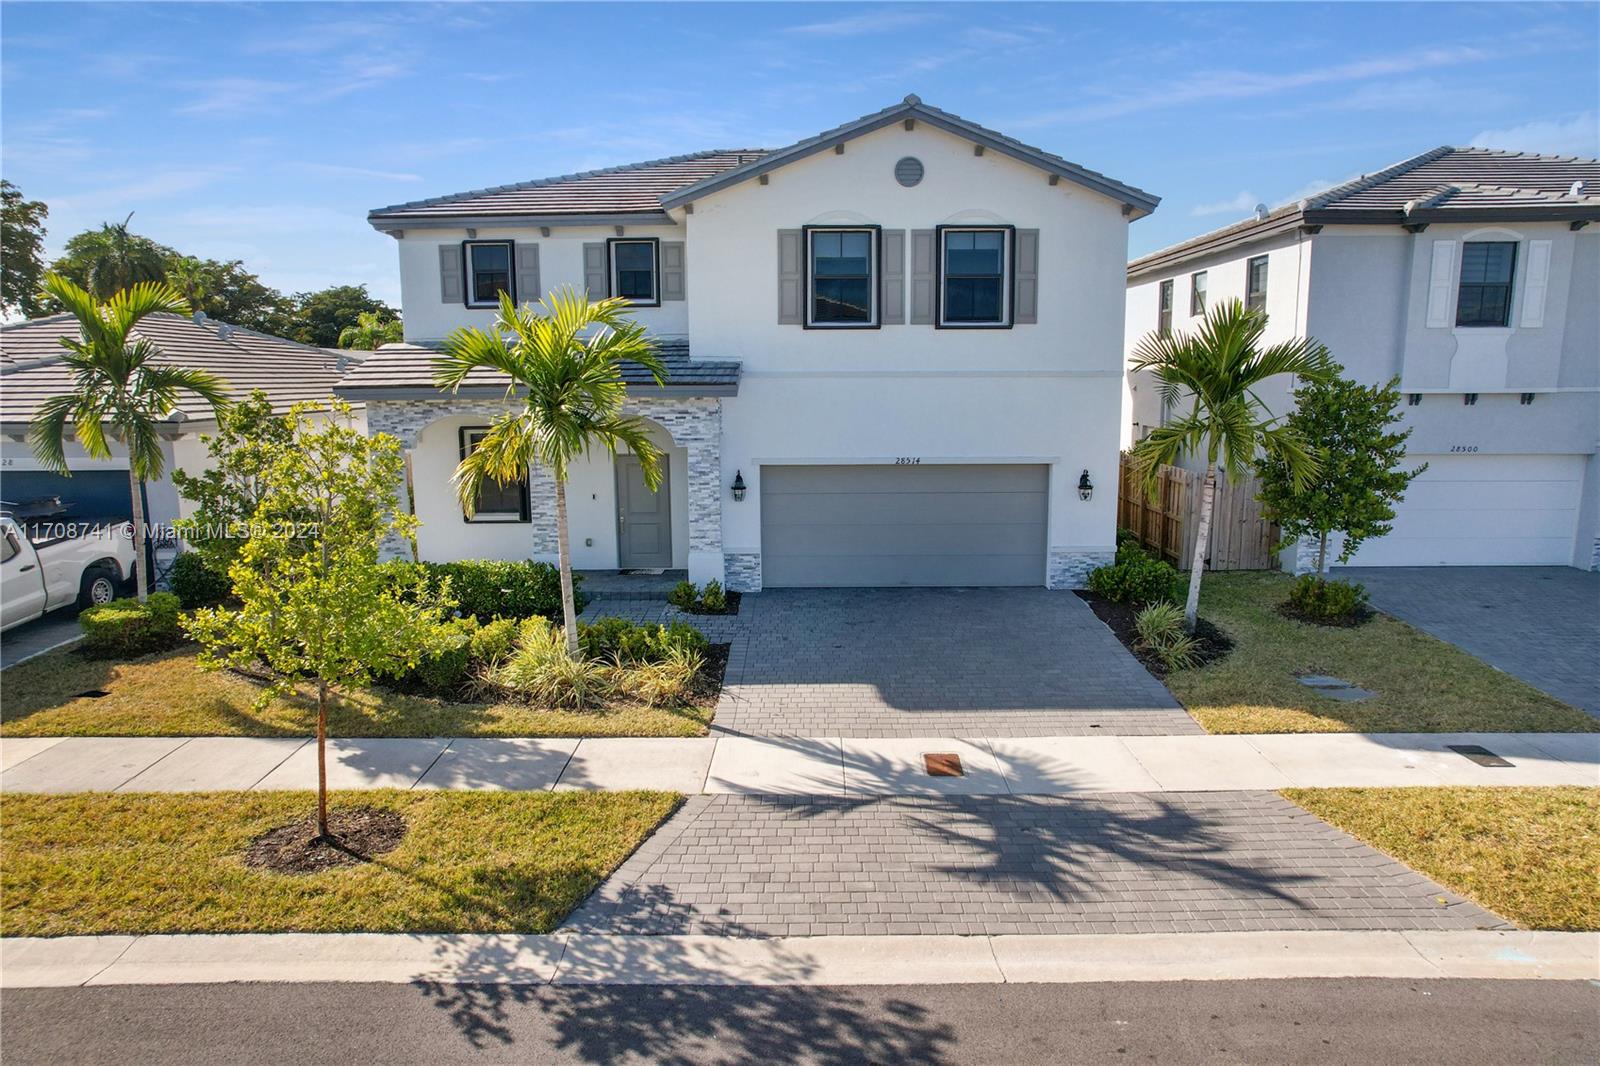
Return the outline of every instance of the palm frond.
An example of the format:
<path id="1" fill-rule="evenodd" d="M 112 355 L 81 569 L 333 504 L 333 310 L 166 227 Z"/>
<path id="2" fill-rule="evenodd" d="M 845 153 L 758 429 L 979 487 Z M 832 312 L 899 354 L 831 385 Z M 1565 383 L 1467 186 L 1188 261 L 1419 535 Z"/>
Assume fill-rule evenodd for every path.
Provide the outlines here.
<path id="1" fill-rule="evenodd" d="M 70 474 L 64 451 L 65 432 L 77 400 L 73 395 L 60 395 L 48 399 L 41 404 L 29 426 L 28 439 L 34 455 L 47 470 L 59 474 Z"/>

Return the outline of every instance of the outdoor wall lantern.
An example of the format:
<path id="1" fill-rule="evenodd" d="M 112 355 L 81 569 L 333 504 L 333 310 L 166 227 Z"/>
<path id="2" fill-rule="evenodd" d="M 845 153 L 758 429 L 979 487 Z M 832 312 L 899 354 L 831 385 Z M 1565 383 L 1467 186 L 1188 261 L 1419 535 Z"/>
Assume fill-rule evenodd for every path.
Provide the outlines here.
<path id="1" fill-rule="evenodd" d="M 746 485 L 742 477 L 742 472 L 736 470 L 736 475 L 731 487 L 732 497 L 737 503 L 744 500 L 746 493 Z"/>
<path id="2" fill-rule="evenodd" d="M 1078 484 L 1078 494 L 1081 500 L 1088 501 L 1092 498 L 1093 486 L 1090 480 L 1089 472 L 1085 469 L 1080 476 Z"/>

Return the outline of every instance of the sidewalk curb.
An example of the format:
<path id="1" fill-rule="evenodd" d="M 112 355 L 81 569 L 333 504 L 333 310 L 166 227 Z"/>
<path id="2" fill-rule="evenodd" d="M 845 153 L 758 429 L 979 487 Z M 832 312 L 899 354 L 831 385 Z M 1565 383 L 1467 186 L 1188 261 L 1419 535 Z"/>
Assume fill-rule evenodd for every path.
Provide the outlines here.
<path id="1" fill-rule="evenodd" d="M 324 982 L 750 986 L 979 983 L 1058 983 L 1312 978 L 1501 979 L 1600 980 L 1600 933 L 1505 931 L 1427 932 L 1293 932 L 1034 936 L 838 936 L 750 939 L 703 936 L 616 936 L 593 934 L 210 934 L 0 939 L 0 988 L 256 982 L 305 983 Z"/>

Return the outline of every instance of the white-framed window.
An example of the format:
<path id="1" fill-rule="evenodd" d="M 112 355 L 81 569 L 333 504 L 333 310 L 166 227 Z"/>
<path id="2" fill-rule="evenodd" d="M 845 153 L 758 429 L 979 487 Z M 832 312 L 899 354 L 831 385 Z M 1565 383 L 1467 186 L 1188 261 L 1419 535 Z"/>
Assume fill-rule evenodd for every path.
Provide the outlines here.
<path id="1" fill-rule="evenodd" d="M 1157 331 L 1159 336 L 1166 337 L 1171 335 L 1174 292 L 1174 282 L 1171 278 L 1160 282 L 1158 292 L 1158 318 Z"/>
<path id="2" fill-rule="evenodd" d="M 943 328 L 1005 328 L 1011 325 L 1013 241 L 1012 227 L 968 227 L 942 226 L 938 228 L 939 302 L 938 325 Z"/>
<path id="3" fill-rule="evenodd" d="M 525 472 L 520 480 L 503 483 L 487 482 L 478 491 L 474 513 L 469 517 L 464 514 L 464 520 L 470 522 L 530 522 L 530 515 L 528 478 Z M 488 431 L 488 427 L 461 427 L 459 433 L 460 455 L 462 460 L 475 451 Z"/>
<path id="4" fill-rule="evenodd" d="M 1204 315 L 1206 311 L 1207 279 L 1207 272 L 1201 271 L 1191 275 L 1190 316 Z"/>
<path id="5" fill-rule="evenodd" d="M 875 227 L 806 227 L 807 299 L 806 325 L 811 328 L 876 328 L 879 324 L 879 229 Z"/>
<path id="6" fill-rule="evenodd" d="M 463 243 L 465 278 L 464 293 L 466 305 L 470 307 L 496 307 L 502 292 L 515 299 L 514 276 L 514 244 L 510 241 L 488 241 L 468 240 Z"/>
<path id="7" fill-rule="evenodd" d="M 655 239 L 614 238 L 607 241 L 609 268 L 609 286 L 611 296 L 625 298 L 637 306 L 659 306 L 660 300 L 659 242 Z"/>

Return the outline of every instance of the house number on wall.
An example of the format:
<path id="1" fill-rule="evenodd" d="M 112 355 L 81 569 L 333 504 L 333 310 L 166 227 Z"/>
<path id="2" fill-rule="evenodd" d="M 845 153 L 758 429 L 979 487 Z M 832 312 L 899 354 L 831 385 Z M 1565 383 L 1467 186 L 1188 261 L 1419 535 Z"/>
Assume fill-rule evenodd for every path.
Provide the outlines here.
<path id="1" fill-rule="evenodd" d="M 1452 445 L 1449 449 L 1451 453 L 1475 453 L 1479 451 L 1479 446 L 1475 445 L 1459 445 Z"/>
<path id="2" fill-rule="evenodd" d="M 919 465 L 922 461 L 921 457 L 897 457 L 895 460 L 895 465 Z"/>

